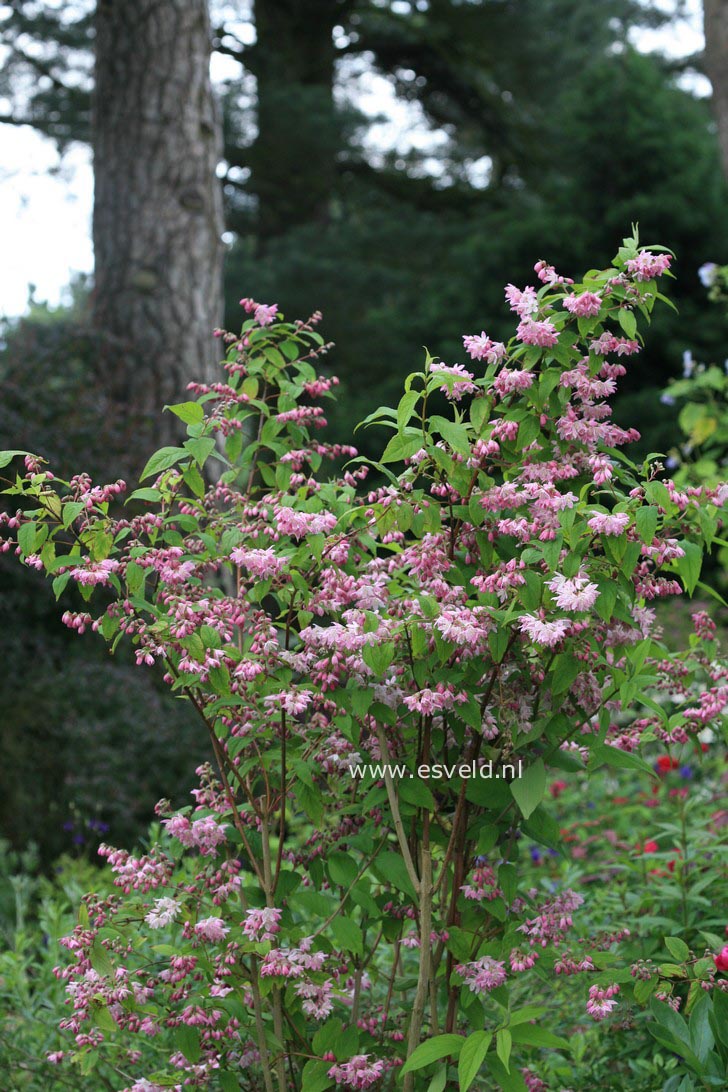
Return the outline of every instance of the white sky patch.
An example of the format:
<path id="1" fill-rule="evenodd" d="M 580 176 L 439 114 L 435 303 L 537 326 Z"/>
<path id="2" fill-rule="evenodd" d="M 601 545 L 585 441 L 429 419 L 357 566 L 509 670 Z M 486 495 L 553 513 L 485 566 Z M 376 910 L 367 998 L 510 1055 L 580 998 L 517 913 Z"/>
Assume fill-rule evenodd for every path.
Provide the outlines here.
<path id="1" fill-rule="evenodd" d="M 70 148 L 61 161 L 52 142 L 29 127 L 0 126 L 0 317 L 20 315 L 26 308 L 30 284 L 35 286 L 35 296 L 54 305 L 64 301 L 73 274 L 92 272 L 91 220 L 93 181 L 90 151 L 80 147 Z M 411 152 L 434 152 L 421 164 L 436 177 L 442 166 L 434 153 L 448 140 L 445 134 L 429 129 L 419 104 L 399 101 L 389 80 L 358 65 L 346 94 L 371 122 L 364 137 L 364 148 L 375 163 L 391 150 L 402 157 Z M 641 31 L 634 41 L 642 51 L 661 49 L 675 57 L 690 55 L 703 49 L 701 0 L 685 0 L 685 16 L 665 31 Z M 233 58 L 213 57 L 213 78 L 217 83 L 236 76 L 240 70 Z M 487 186 L 490 161 L 484 156 L 469 166 L 474 185 Z M 235 35 L 247 45 L 255 41 L 254 29 L 249 22 L 235 22 Z M 705 78 L 693 74 L 684 79 L 691 89 L 700 94 L 709 94 L 710 86 Z M 216 16 L 240 15 L 240 6 L 218 2 Z M 659 0 L 665 11 L 674 11 L 677 0 Z"/>

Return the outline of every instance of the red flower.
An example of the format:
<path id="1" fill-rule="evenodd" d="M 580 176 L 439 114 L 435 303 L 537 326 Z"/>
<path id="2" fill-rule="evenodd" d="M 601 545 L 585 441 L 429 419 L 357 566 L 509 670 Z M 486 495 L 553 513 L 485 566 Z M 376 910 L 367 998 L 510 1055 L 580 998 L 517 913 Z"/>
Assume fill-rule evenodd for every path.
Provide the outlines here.
<path id="1" fill-rule="evenodd" d="M 670 771 L 678 768 L 679 764 L 677 760 L 667 755 L 662 755 L 658 757 L 656 764 L 657 772 L 661 775 L 665 775 Z"/>
<path id="2" fill-rule="evenodd" d="M 671 859 L 667 862 L 667 868 L 670 873 L 674 872 L 677 863 L 682 860 L 682 854 L 680 850 L 676 850 L 676 856 Z"/>
<path id="3" fill-rule="evenodd" d="M 643 853 L 654 853 L 659 851 L 659 847 L 657 842 L 653 840 L 649 840 L 644 843 L 642 850 Z"/>
<path id="4" fill-rule="evenodd" d="M 717 970 L 725 972 L 728 971 L 728 946 L 726 944 L 720 952 L 714 955 L 713 959 Z"/>
<path id="5" fill-rule="evenodd" d="M 550 786 L 550 791 L 553 798 L 556 800 L 567 787 L 567 782 L 563 780 L 555 780 Z"/>

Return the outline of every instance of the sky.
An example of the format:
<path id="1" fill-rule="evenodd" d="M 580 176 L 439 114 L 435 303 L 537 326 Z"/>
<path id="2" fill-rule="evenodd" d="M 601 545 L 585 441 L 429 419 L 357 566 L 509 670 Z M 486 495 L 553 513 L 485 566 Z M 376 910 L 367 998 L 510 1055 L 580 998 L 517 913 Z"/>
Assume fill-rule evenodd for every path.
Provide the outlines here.
<path id="1" fill-rule="evenodd" d="M 67 298 L 68 286 L 74 276 L 92 271 L 93 257 L 90 233 L 93 181 L 89 150 L 79 147 L 69 149 L 61 160 L 52 143 L 28 127 L 0 126 L 0 317 L 13 317 L 25 311 L 32 289 L 35 299 L 55 305 Z M 404 153 L 409 148 L 425 149 L 437 142 L 437 136 L 427 132 L 415 109 L 398 103 L 387 80 L 364 72 L 357 81 L 356 104 L 373 122 L 366 137 L 370 152 L 395 147 Z M 686 16 L 668 32 L 641 32 L 636 45 L 644 51 L 660 48 L 676 56 L 691 54 L 703 49 L 700 0 L 685 0 Z M 222 66 L 212 72 L 214 79 L 224 79 L 227 74 Z M 696 85 L 698 93 L 708 93 L 707 80 Z M 487 170 L 487 164 L 474 164 L 474 173 Z M 669 9 L 675 0 L 664 0 Z"/>

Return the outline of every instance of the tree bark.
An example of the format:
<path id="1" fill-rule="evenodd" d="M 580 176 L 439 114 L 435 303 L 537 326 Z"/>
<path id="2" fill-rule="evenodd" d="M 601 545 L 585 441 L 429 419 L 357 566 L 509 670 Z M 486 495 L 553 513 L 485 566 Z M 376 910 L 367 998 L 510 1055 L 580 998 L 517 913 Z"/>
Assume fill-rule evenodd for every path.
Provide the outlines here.
<path id="1" fill-rule="evenodd" d="M 719 143 L 724 174 L 728 179 L 728 0 L 704 0 L 705 65 L 713 90 L 712 104 L 717 126 Z"/>
<path id="2" fill-rule="evenodd" d="M 221 250 L 222 215 L 220 187 L 216 175 L 221 138 L 209 74 L 210 38 L 206 0 L 98 0 L 96 15 L 96 73 L 93 116 L 94 194 L 93 235 L 95 262 L 92 321 L 99 339 L 100 359 L 112 397 L 139 424 L 143 440 L 169 444 L 176 434 L 176 417 L 161 412 L 164 404 L 183 401 L 188 380 L 210 378 L 217 356 L 212 330 L 220 324 L 222 311 Z"/>
<path id="3" fill-rule="evenodd" d="M 257 236 L 261 251 L 270 240 L 300 226 L 327 222 L 336 175 L 336 156 L 342 142 L 333 96 L 335 52 L 332 33 L 347 11 L 348 0 L 255 0 L 255 22 L 257 35 L 255 72 L 258 86 L 258 137 L 250 156 L 254 191 L 258 199 Z"/>

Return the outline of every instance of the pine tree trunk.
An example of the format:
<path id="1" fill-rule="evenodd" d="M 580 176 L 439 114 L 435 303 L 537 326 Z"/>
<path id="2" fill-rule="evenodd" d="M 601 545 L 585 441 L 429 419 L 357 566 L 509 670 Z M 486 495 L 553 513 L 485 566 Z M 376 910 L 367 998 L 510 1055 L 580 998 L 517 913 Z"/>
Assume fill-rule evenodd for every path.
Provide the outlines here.
<path id="1" fill-rule="evenodd" d="M 270 240 L 302 225 L 324 224 L 328 217 L 341 138 L 333 96 L 335 54 L 332 33 L 349 4 L 346 0 L 255 0 L 256 60 L 259 135 L 250 157 L 253 174 L 253 188 L 258 198 L 258 240 L 261 251 Z"/>
<path id="2" fill-rule="evenodd" d="M 96 74 L 93 117 L 95 195 L 93 221 L 95 272 L 92 318 L 99 340 L 100 360 L 112 397 L 141 431 L 142 442 L 170 443 L 178 427 L 172 414 L 161 414 L 164 404 L 183 401 L 188 380 L 209 377 L 218 355 L 211 331 L 221 323 L 222 301 L 221 266 L 222 197 L 216 175 L 220 138 L 209 73 L 210 38 L 206 0 L 98 0 L 96 16 Z"/>
<path id="3" fill-rule="evenodd" d="M 728 0 L 704 0 L 705 61 L 706 71 L 713 87 L 713 110 L 717 125 L 719 142 L 724 173 L 728 179 Z"/>

